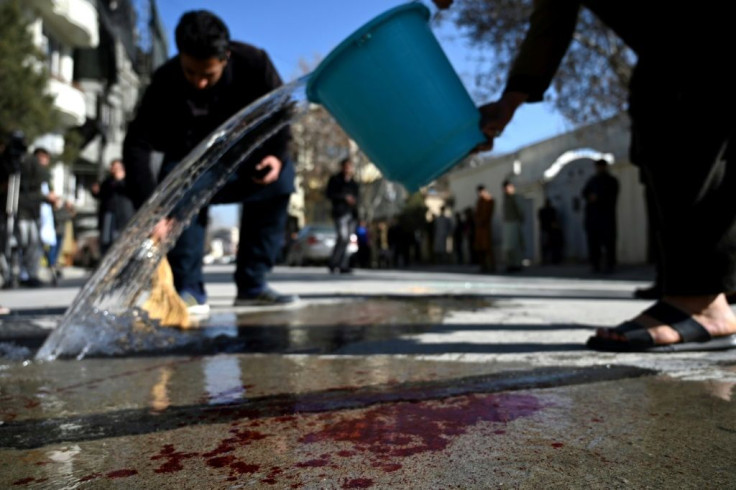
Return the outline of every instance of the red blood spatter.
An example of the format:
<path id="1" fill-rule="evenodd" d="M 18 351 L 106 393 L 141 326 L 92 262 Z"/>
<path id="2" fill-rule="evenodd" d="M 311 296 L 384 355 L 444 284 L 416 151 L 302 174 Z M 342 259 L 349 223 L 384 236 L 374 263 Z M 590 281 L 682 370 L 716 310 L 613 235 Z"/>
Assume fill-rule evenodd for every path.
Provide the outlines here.
<path id="1" fill-rule="evenodd" d="M 161 466 L 153 471 L 157 473 L 170 473 L 183 470 L 182 461 L 198 455 L 197 453 L 188 453 L 176 452 L 172 444 L 166 444 L 158 454 L 151 457 L 151 460 L 156 460 L 163 459 L 168 460 Z"/>
<path id="2" fill-rule="evenodd" d="M 552 443 L 551 446 L 555 448 L 560 448 L 564 446 L 564 444 L 562 443 L 556 442 L 558 443 Z"/>
<path id="3" fill-rule="evenodd" d="M 278 480 L 275 478 L 284 472 L 283 471 L 280 467 L 274 466 L 269 473 L 265 479 L 261 480 L 261 482 L 271 485 L 274 485 L 278 483 Z"/>
<path id="4" fill-rule="evenodd" d="M 357 416 L 349 415 L 336 423 L 326 424 L 322 430 L 305 435 L 300 439 L 300 443 L 309 444 L 331 441 L 351 443 L 356 451 L 371 452 L 378 462 L 395 464 L 395 457 L 405 457 L 431 451 L 443 451 L 452 441 L 453 437 L 467 433 L 468 428 L 480 422 L 507 422 L 534 414 L 544 407 L 537 398 L 530 395 L 510 394 L 492 394 L 488 395 L 468 395 L 442 401 L 386 404 L 369 409 Z"/>
<path id="5" fill-rule="evenodd" d="M 88 475 L 79 479 L 80 484 L 81 483 L 94 480 L 99 478 L 103 475 L 99 473 L 93 473 L 95 474 Z"/>
<path id="6" fill-rule="evenodd" d="M 2 419 L 4 422 L 8 422 L 13 421 L 18 418 L 18 414 L 16 413 L 6 412 L 0 411 L 0 415 Z"/>
<path id="7" fill-rule="evenodd" d="M 264 439 L 268 437 L 268 435 L 259 432 L 247 430 L 241 430 L 234 428 L 230 430 L 232 437 L 222 440 L 216 448 L 208 452 L 203 454 L 204 457 L 209 458 L 234 451 L 236 448 L 251 444 L 252 442 Z"/>
<path id="8" fill-rule="evenodd" d="M 322 467 L 326 466 L 330 464 L 330 458 L 322 457 L 318 459 L 314 459 L 302 462 L 296 463 L 296 467 L 300 468 L 315 467 Z"/>
<path id="9" fill-rule="evenodd" d="M 343 484 L 342 488 L 347 489 L 357 489 L 368 488 L 373 487 L 374 483 L 372 479 L 358 478 L 360 479 L 355 479 L 347 481 Z"/>
<path id="10" fill-rule="evenodd" d="M 123 470 L 118 470 L 107 473 L 106 477 L 110 479 L 123 478 L 130 477 L 138 474 L 138 471 L 134 469 L 121 469 Z"/>
<path id="11" fill-rule="evenodd" d="M 26 485 L 35 481 L 35 478 L 29 477 L 30 478 L 26 478 L 18 480 L 12 483 L 15 486 L 21 486 Z"/>
<path id="12" fill-rule="evenodd" d="M 221 468 L 226 467 L 230 465 L 235 462 L 235 456 L 226 456 L 224 457 L 217 457 L 207 460 L 208 465 L 214 468 Z"/>
<path id="13" fill-rule="evenodd" d="M 253 474 L 259 471 L 260 465 L 248 464 L 241 462 L 235 462 L 229 467 L 234 471 L 241 475 L 246 474 Z"/>
<path id="14" fill-rule="evenodd" d="M 380 463 L 376 462 L 378 463 L 373 463 L 373 465 L 372 466 L 383 470 L 384 472 L 389 473 L 397 471 L 403 467 L 403 465 L 402 464 L 394 463 L 392 464 L 388 463 Z"/>
<path id="15" fill-rule="evenodd" d="M 236 442 L 238 441 L 234 438 L 229 438 L 221 441 L 217 447 L 211 451 L 205 453 L 204 452 L 202 456 L 206 458 L 212 458 L 212 457 L 231 452 L 235 449 Z"/>
<path id="16" fill-rule="evenodd" d="M 237 480 L 238 475 L 258 473 L 260 466 L 258 465 L 248 464 L 241 461 L 231 454 L 226 456 L 211 458 L 206 461 L 207 465 L 214 468 L 229 468 L 230 470 L 228 481 L 232 481 Z"/>
<path id="17" fill-rule="evenodd" d="M 297 420 L 297 417 L 289 415 L 290 416 L 283 416 L 275 418 L 274 421 L 277 422 L 281 423 L 294 422 Z"/>

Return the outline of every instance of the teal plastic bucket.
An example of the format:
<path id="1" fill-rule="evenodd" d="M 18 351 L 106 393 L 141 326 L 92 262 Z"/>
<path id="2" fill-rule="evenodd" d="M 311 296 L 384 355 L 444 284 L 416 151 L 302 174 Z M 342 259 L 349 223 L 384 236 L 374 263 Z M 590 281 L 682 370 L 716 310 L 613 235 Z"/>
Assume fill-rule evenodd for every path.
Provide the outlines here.
<path id="1" fill-rule="evenodd" d="M 311 74 L 307 83 L 307 96 L 310 101 L 324 106 L 347 133 L 382 172 L 385 178 L 399 182 L 412 192 L 432 181 L 463 159 L 471 150 L 485 139 L 479 128 L 480 114 L 446 56 L 429 26 L 430 10 L 420 3 L 412 2 L 394 8 L 378 16 L 357 30 L 333 50 Z"/>

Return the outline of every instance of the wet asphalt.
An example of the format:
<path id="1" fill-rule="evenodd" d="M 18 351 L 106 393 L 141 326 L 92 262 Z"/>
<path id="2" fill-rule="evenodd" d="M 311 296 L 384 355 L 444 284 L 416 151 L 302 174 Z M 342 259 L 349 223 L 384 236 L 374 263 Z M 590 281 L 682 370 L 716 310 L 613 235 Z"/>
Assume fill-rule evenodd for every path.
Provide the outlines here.
<path id="1" fill-rule="evenodd" d="M 88 275 L 70 268 L 58 288 L 0 291 L 0 304 L 11 307 L 13 313 L 0 319 L 0 488 L 484 488 L 736 488 L 736 393 L 736 350 L 666 354 L 599 353 L 585 349 L 585 341 L 598 326 L 614 326 L 650 304 L 631 297 L 634 288 L 649 285 L 650 269 L 625 267 L 610 276 L 593 276 L 583 267 L 530 268 L 517 275 L 480 275 L 469 267 L 398 270 L 357 270 L 353 275 L 331 275 L 321 268 L 277 268 L 270 278 L 273 288 L 302 297 L 298 306 L 289 308 L 233 308 L 232 266 L 213 266 L 206 268 L 212 315 L 195 330 L 168 332 L 169 344 L 141 342 L 121 353 L 45 362 L 32 359 Z"/>

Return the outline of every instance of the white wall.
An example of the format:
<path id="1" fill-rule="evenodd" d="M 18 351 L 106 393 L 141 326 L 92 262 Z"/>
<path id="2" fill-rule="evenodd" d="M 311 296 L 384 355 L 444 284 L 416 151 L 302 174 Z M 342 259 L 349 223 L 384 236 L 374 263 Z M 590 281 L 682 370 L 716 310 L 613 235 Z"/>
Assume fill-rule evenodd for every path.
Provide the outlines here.
<path id="1" fill-rule="evenodd" d="M 531 201 L 533 226 L 533 258 L 536 263 L 540 260 L 537 211 L 544 204 L 545 190 L 548 180 L 544 174 L 561 156 L 568 157 L 571 150 L 583 150 L 580 155 L 593 154 L 606 154 L 614 161 L 610 172 L 619 179 L 620 189 L 617 212 L 618 220 L 618 238 L 617 249 L 618 261 L 623 264 L 645 263 L 647 259 L 647 236 L 646 207 L 643 188 L 640 183 L 638 169 L 628 161 L 628 120 L 623 116 L 614 120 L 577 130 L 525 147 L 507 155 L 479 157 L 474 158 L 475 166 L 456 170 L 448 174 L 449 188 L 455 200 L 455 210 L 461 210 L 475 205 L 477 184 L 484 184 L 496 199 L 494 222 L 494 243 L 500 248 L 501 184 L 504 179 L 512 176 L 519 195 Z M 569 182 L 567 192 L 557 181 L 558 192 L 569 204 L 579 191 L 580 183 Z M 570 250 L 570 259 L 583 260 L 587 255 L 582 234 L 583 243 Z M 583 164 L 574 156 L 564 159 L 569 171 Z M 570 231 L 567 239 L 580 241 L 581 237 Z M 581 175 L 579 180 L 587 176 Z M 581 218 L 569 216 L 577 220 Z"/>

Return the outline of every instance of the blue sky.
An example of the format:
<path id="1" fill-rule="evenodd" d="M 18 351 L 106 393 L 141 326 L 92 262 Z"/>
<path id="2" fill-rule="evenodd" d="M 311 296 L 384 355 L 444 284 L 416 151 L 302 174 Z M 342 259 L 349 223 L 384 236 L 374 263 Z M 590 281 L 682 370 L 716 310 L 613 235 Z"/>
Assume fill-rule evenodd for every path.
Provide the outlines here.
<path id="1" fill-rule="evenodd" d="M 300 75 L 299 60 L 312 62 L 325 56 L 336 46 L 358 28 L 376 16 L 391 8 L 407 2 L 403 0 L 260 0 L 210 0 L 206 2 L 189 0 L 156 0 L 166 30 L 169 35 L 170 55 L 176 54 L 173 31 L 180 16 L 186 11 L 196 9 L 208 9 L 222 18 L 230 29 L 232 38 L 256 45 L 267 51 L 283 79 L 289 81 Z M 502 137 L 496 140 L 493 153 L 502 154 L 571 129 L 548 105 L 540 103 L 522 106 Z M 472 52 L 465 41 L 447 24 L 440 29 L 433 27 L 435 34 L 452 64 L 472 94 L 474 89 L 473 80 L 476 65 L 469 59 Z M 435 10 L 431 0 L 423 0 L 424 4 Z"/>

